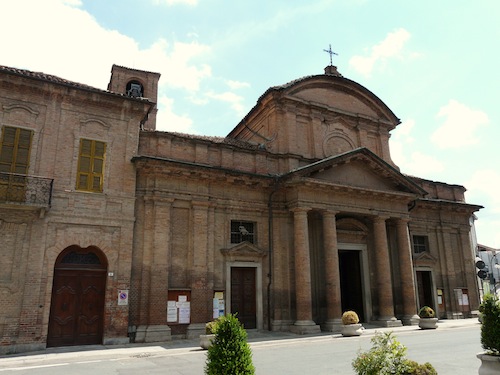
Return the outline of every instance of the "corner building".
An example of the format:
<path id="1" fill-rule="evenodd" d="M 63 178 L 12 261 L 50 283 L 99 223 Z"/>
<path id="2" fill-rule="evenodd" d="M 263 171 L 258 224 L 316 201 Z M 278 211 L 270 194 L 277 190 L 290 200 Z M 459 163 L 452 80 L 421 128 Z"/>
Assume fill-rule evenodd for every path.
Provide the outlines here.
<path id="1" fill-rule="evenodd" d="M 159 74 L 114 66 L 107 92 L 42 74 L 3 67 L 0 89 L 1 161 L 12 146 L 8 138 L 31 135 L 31 147 L 22 165 L 12 156 L 1 166 L 0 196 L 16 188 L 21 192 L 17 202 L 0 197 L 0 247 L 9 272 L 0 279 L 0 298 L 9 308 L 0 313 L 1 347 L 17 352 L 32 347 L 102 343 L 167 341 L 174 336 L 196 337 L 204 331 L 204 324 L 218 314 L 236 312 L 246 328 L 312 333 L 338 330 L 343 310 L 356 310 L 362 321 L 387 326 L 416 323 L 419 306 L 431 305 L 441 318 L 469 317 L 478 308 L 479 300 L 474 264 L 473 217 L 481 207 L 464 202 L 464 187 L 404 175 L 390 158 L 389 135 L 400 121 L 378 97 L 362 86 L 342 76 L 332 65 L 322 74 L 302 78 L 281 86 L 269 88 L 258 100 L 256 105 L 224 139 L 156 131 L 156 102 Z M 48 201 L 34 205 L 27 201 L 27 183 L 19 190 L 11 179 L 15 176 L 43 176 L 49 180 Z M 102 305 L 92 315 L 85 309 L 85 290 L 92 290 Z M 86 286 L 90 275 L 101 274 L 101 284 Z M 99 166 L 91 173 L 81 166 L 90 160 Z M 23 154 L 26 142 L 12 145 Z M 62 328 L 67 321 L 76 322 L 69 328 Z M 93 328 L 83 322 L 100 322 Z"/>

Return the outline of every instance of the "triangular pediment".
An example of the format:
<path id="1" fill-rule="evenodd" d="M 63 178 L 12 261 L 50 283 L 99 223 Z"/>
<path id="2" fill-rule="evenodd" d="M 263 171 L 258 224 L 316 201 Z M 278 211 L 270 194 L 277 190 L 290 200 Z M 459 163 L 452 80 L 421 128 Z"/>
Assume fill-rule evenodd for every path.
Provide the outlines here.
<path id="1" fill-rule="evenodd" d="M 221 248 L 221 252 L 228 258 L 232 260 L 239 260 L 237 259 L 244 260 L 259 260 L 267 255 L 267 252 L 251 243 L 246 241 L 239 243 L 234 245 L 228 248 L 222 249 Z"/>
<path id="2" fill-rule="evenodd" d="M 331 183 L 338 185 L 375 191 L 398 192 L 413 194 L 422 196 L 427 193 L 411 180 L 366 148 L 360 148 L 355 150 L 338 155 L 330 157 L 300 168 L 290 172 L 289 176 L 299 176 L 305 178 Z"/>
<path id="3" fill-rule="evenodd" d="M 437 263 L 437 259 L 431 255 L 427 252 L 424 252 L 414 256 L 413 260 L 414 266 L 431 266 Z"/>

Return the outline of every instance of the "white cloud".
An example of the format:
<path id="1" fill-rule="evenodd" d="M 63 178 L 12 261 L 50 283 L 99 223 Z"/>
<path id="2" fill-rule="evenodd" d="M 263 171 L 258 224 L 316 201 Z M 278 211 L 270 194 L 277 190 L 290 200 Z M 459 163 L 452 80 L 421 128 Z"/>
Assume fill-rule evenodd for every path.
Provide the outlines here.
<path id="1" fill-rule="evenodd" d="M 390 147 L 391 157 L 395 164 L 399 166 L 404 166 L 407 160 L 405 153 L 408 149 L 408 145 L 413 144 L 414 139 L 411 133 L 415 125 L 415 120 L 411 119 L 407 119 L 397 126 L 397 128 L 391 133 L 390 142 Z"/>
<path id="2" fill-rule="evenodd" d="M 153 4 L 158 5 L 163 5 L 171 6 L 179 4 L 184 4 L 192 6 L 194 6 L 198 4 L 198 0 L 153 0 Z"/>
<path id="3" fill-rule="evenodd" d="M 411 58 L 418 55 L 414 53 L 405 55 L 402 50 L 409 39 L 411 35 L 408 31 L 403 28 L 400 28 L 393 32 L 389 33 L 383 41 L 372 47 L 368 56 L 361 56 L 357 55 L 352 57 L 349 62 L 350 66 L 360 73 L 366 76 L 369 76 L 377 63 L 385 63 L 390 58 L 399 58 L 401 59 L 407 57 Z"/>
<path id="4" fill-rule="evenodd" d="M 429 175 L 437 174 L 445 170 L 444 164 L 437 159 L 432 156 L 416 151 L 410 155 L 409 160 L 404 164 L 404 170 L 402 165 L 401 168 L 404 173 L 416 176 L 425 178 L 429 178 Z"/>
<path id="5" fill-rule="evenodd" d="M 68 79 L 105 89 L 109 80 L 111 65 L 115 64 L 162 73 L 160 81 L 161 87 L 169 86 L 191 91 L 198 90 L 203 79 L 211 76 L 211 68 L 207 65 L 193 63 L 194 59 L 209 52 L 210 48 L 197 42 L 183 43 L 179 42 L 171 43 L 164 39 L 159 39 L 147 48 L 140 48 L 135 40 L 115 30 L 104 29 L 89 13 L 77 7 L 82 3 L 78 0 L 51 0 L 43 1 L 18 0 L 7 2 L 1 6 L 4 14 L 23 14 L 23 17 L 4 17 L 2 24 L 5 30 L 10 30 L 16 38 L 2 38 L 2 64 L 56 75 Z"/>
<path id="6" fill-rule="evenodd" d="M 227 80 L 226 83 L 231 89 L 236 90 L 234 89 L 246 88 L 250 87 L 250 84 L 248 82 L 244 82 L 231 80 Z"/>
<path id="7" fill-rule="evenodd" d="M 488 209 L 495 213 L 500 214 L 500 189 L 498 188 L 500 185 L 500 173 L 498 170 L 488 169 L 483 169 L 474 172 L 470 178 L 465 184 L 467 188 L 467 196 L 470 197 L 471 203 L 478 199 L 485 199 L 486 197 L 487 202 L 479 202 L 479 204 L 488 205 Z"/>
<path id="8" fill-rule="evenodd" d="M 245 114 L 244 111 L 244 107 L 242 103 L 244 98 L 231 92 L 217 93 L 212 92 L 208 92 L 207 95 L 210 98 L 224 102 L 230 104 L 231 108 L 237 112 L 237 114 L 242 116 Z"/>
<path id="9" fill-rule="evenodd" d="M 158 100 L 158 107 L 159 109 L 157 113 L 156 129 L 162 131 L 167 131 L 185 133 L 193 134 L 194 132 L 192 128 L 193 123 L 192 119 L 185 115 L 178 115 L 174 113 L 173 108 L 174 101 L 166 96 L 161 96 Z"/>
<path id="10" fill-rule="evenodd" d="M 6 37 L 2 39 L 2 64 L 4 65 L 52 74 L 70 80 L 105 89 L 109 81 L 112 64 L 161 73 L 159 97 L 169 90 L 175 88 L 187 91 L 187 96 L 194 97 L 198 95 L 202 81 L 211 77 L 211 67 L 205 64 L 195 64 L 195 59 L 209 52 L 210 48 L 195 41 L 187 43 L 177 42 L 170 42 L 165 39 L 159 39 L 146 48 L 141 48 L 134 39 L 115 30 L 106 29 L 97 22 L 95 18 L 80 7 L 81 0 L 49 0 L 43 1 L 18 0 L 6 2 L 2 6 L 2 12 L 6 14 L 23 14 L 23 17 L 3 17 L 2 26 L 17 37 Z M 192 127 L 192 121 L 185 115 L 174 115 L 172 103 L 163 98 L 159 105 L 158 124 L 165 122 L 167 129 L 186 132 Z"/>
<path id="11" fill-rule="evenodd" d="M 412 132 L 415 126 L 415 120 L 411 119 L 407 119 L 396 128 L 391 135 L 390 142 L 391 157 L 395 164 L 400 168 L 402 173 L 425 178 L 429 178 L 429 175 L 437 174 L 445 170 L 444 164 L 434 157 L 419 151 L 413 151 L 415 146 L 419 147 L 419 144 L 415 142 Z"/>
<path id="12" fill-rule="evenodd" d="M 440 108 L 437 117 L 443 119 L 443 123 L 431 136 L 431 141 L 439 147 L 443 149 L 450 148 L 460 148 L 466 146 L 474 145 L 479 143 L 479 139 L 475 133 L 480 127 L 489 123 L 489 119 L 487 114 L 479 110 L 472 109 L 461 103 L 455 100 L 450 100 L 446 105 Z"/>

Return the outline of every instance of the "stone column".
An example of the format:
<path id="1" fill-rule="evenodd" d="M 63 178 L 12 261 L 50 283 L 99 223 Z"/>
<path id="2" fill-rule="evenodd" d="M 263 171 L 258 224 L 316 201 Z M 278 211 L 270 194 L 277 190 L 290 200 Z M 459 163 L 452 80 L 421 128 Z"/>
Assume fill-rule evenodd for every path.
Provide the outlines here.
<path id="1" fill-rule="evenodd" d="M 324 240 L 325 262 L 325 267 L 327 311 L 327 321 L 324 323 L 323 330 L 335 332 L 340 330 L 342 310 L 341 307 L 341 292 L 340 283 L 339 262 L 337 241 L 337 237 L 335 212 L 331 211 L 323 211 L 323 232 Z"/>
<path id="2" fill-rule="evenodd" d="M 320 328 L 312 319 L 312 303 L 310 261 L 309 245 L 308 224 L 308 220 L 307 213 L 309 209 L 300 207 L 293 210 L 294 214 L 294 241 L 295 263 L 296 311 L 296 322 L 289 328 L 293 332 L 301 334 L 319 332 Z"/>
<path id="3" fill-rule="evenodd" d="M 378 293 L 379 315 L 378 320 L 381 325 L 388 327 L 400 326 L 402 325 L 401 321 L 397 320 L 394 316 L 393 293 L 391 275 L 391 267 L 389 255 L 386 226 L 386 217 L 375 217 L 373 221 L 374 239 L 375 250 L 376 272 L 377 289 Z"/>
<path id="4" fill-rule="evenodd" d="M 407 325 L 414 325 L 418 324 L 419 319 L 417 314 L 417 310 L 415 289 L 414 272 L 412 262 L 412 252 L 410 242 L 408 227 L 408 219 L 398 219 L 396 223 L 397 239 L 399 254 L 398 254 L 402 288 L 403 306 L 403 322 Z"/>

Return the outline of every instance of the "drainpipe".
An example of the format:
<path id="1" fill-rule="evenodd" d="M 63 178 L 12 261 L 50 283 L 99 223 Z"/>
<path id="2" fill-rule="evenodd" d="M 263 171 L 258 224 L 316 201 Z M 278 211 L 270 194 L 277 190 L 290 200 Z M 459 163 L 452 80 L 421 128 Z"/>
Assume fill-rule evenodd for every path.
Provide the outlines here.
<path id="1" fill-rule="evenodd" d="M 273 267 L 273 219 L 272 198 L 279 188 L 279 176 L 275 176 L 273 191 L 270 193 L 268 201 L 268 244 L 269 252 L 268 256 L 269 268 L 268 272 L 267 299 L 267 307 L 268 311 L 267 315 L 268 325 L 268 330 L 271 331 L 271 310 L 272 312 L 271 303 L 272 300 L 271 295 L 271 289 L 272 281 L 273 273 L 272 275 Z"/>

